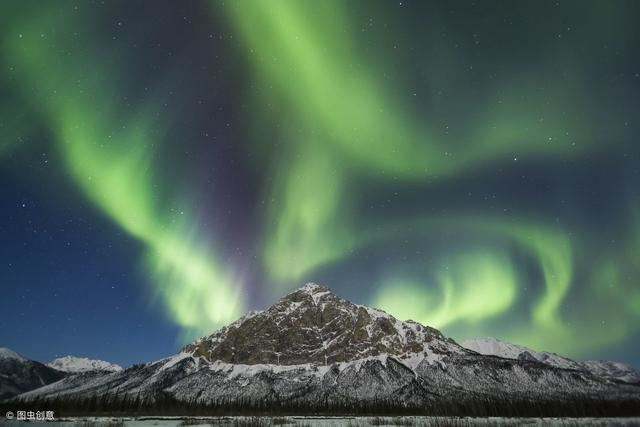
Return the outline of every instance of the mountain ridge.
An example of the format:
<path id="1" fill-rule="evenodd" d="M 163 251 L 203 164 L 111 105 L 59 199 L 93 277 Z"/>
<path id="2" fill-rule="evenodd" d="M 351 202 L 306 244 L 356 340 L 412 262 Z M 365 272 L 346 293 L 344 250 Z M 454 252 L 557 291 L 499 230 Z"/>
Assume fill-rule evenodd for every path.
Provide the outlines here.
<path id="1" fill-rule="evenodd" d="M 53 383 L 65 377 L 66 373 L 60 371 L 28 358 L 8 348 L 2 347 L 0 350 L 0 400 L 11 398 L 22 393 Z"/>
<path id="2" fill-rule="evenodd" d="M 115 372 L 123 370 L 122 366 L 101 360 L 93 359 L 68 355 L 63 357 L 57 358 L 46 364 L 47 366 L 65 372 L 74 373 L 92 371 L 106 371 Z"/>
<path id="3" fill-rule="evenodd" d="M 345 301 L 319 285 L 307 285 L 281 298 L 265 310 L 248 314 L 215 332 L 184 347 L 180 353 L 154 362 L 131 367 L 119 372 L 82 372 L 17 396 L 20 401 L 38 401 L 76 402 L 95 396 L 112 403 L 116 398 L 154 406 L 170 400 L 172 405 L 186 405 L 191 408 L 204 405 L 224 411 L 272 408 L 293 411 L 303 407 L 308 412 L 363 411 L 387 410 L 427 414 L 491 414 L 495 415 L 533 413 L 543 415 L 572 414 L 627 414 L 640 412 L 640 385 L 627 383 L 583 370 L 560 368 L 532 359 L 510 359 L 481 354 L 461 346 L 435 329 L 411 321 L 401 322 L 385 312 Z"/>
<path id="4" fill-rule="evenodd" d="M 0 347 L 0 359 L 12 359 L 21 361 L 25 361 L 29 359 L 16 352 L 8 348 L 4 347 Z"/>
<path id="5" fill-rule="evenodd" d="M 553 366 L 568 369 L 585 370 L 594 374 L 631 383 L 640 383 L 640 372 L 630 365 L 624 363 L 605 360 L 594 360 L 578 361 L 550 352 L 533 350 L 525 346 L 510 343 L 491 337 L 485 337 L 466 340 L 459 343 L 464 347 L 473 350 L 481 354 L 513 359 L 526 359 L 533 360 Z"/>
<path id="6" fill-rule="evenodd" d="M 184 347 L 182 352 L 192 352 L 211 361 L 218 360 L 230 363 L 294 365 L 308 363 L 327 364 L 386 354 L 402 357 L 421 352 L 442 353 L 467 351 L 452 340 L 446 338 L 437 330 L 412 321 L 403 322 L 383 311 L 352 303 L 336 296 L 327 287 L 308 282 L 302 287 L 284 296 L 266 310 L 249 313 L 236 321 L 212 334 Z"/>

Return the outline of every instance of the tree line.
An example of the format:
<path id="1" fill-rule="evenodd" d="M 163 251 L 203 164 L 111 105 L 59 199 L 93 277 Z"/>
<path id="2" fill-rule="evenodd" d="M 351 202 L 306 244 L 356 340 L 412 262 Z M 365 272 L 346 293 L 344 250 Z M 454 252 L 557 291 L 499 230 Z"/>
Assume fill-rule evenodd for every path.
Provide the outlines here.
<path id="1" fill-rule="evenodd" d="M 151 398 L 139 395 L 119 395 L 111 394 L 68 397 L 37 398 L 26 401 L 14 400 L 0 403 L 0 413 L 22 410 L 29 411 L 55 411 L 56 418 L 68 416 L 213 416 L 239 415 L 254 416 L 315 415 L 376 416 L 461 416 L 484 417 L 493 416 L 512 417 L 612 417 L 640 415 L 640 400 L 635 399 L 621 400 L 610 400 L 602 398 L 533 399 L 489 396 L 459 396 L 436 400 L 420 404 L 410 404 L 399 399 L 370 400 L 365 402 L 348 399 L 326 397 L 314 402 L 303 400 L 279 400 L 272 398 L 257 399 L 252 397 L 240 398 L 221 398 L 214 401 L 180 400 L 165 392 L 159 392 Z"/>

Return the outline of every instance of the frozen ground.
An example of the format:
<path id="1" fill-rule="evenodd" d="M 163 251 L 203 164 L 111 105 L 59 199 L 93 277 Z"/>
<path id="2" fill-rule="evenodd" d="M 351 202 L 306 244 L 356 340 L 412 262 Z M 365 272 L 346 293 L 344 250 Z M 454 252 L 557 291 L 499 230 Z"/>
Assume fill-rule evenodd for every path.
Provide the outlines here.
<path id="1" fill-rule="evenodd" d="M 480 418 L 436 417 L 312 417 L 292 416 L 290 417 L 157 417 L 122 418 L 97 417 L 60 419 L 54 422 L 47 422 L 48 426 L 94 427 L 105 426 L 113 427 L 136 426 L 156 426 L 163 427 L 186 426 L 255 426 L 329 426 L 440 426 L 444 427 L 485 426 L 510 426 L 517 425 L 540 426 L 553 426 L 557 425 L 572 426 L 640 426 L 640 418 L 502 418 L 498 417 Z M 3 421 L 1 424 L 8 426 L 22 424 L 27 422 L 9 421 Z"/>

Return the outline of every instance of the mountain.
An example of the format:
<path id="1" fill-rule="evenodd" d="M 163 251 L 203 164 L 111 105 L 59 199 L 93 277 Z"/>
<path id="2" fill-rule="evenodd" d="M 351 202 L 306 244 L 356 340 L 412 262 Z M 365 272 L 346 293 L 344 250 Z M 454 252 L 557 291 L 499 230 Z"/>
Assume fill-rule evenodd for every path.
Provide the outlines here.
<path id="1" fill-rule="evenodd" d="M 599 360 L 598 360 L 591 360 L 582 362 L 582 365 L 589 371 L 596 375 L 617 379 L 621 381 L 640 384 L 640 371 L 625 363 Z"/>
<path id="2" fill-rule="evenodd" d="M 66 374 L 44 365 L 38 362 L 30 360 L 7 348 L 0 348 L 0 400 L 10 398 L 24 392 L 35 389 L 62 379 Z"/>
<path id="3" fill-rule="evenodd" d="M 21 362 L 24 362 L 28 360 L 24 357 L 10 349 L 2 347 L 0 347 L 0 360 L 13 360 Z"/>
<path id="4" fill-rule="evenodd" d="M 582 365 L 577 362 L 565 357 L 553 353 L 545 352 L 538 352 L 525 347 L 499 340 L 495 338 L 479 338 L 462 341 L 461 345 L 466 348 L 470 349 L 484 355 L 492 355 L 505 358 L 524 360 L 534 360 L 542 363 L 561 368 L 574 369 L 582 369 Z"/>
<path id="5" fill-rule="evenodd" d="M 403 322 L 382 311 L 355 304 L 338 297 L 325 287 L 310 283 L 284 297 L 264 311 L 250 313 L 216 332 L 184 347 L 180 353 L 158 361 L 116 372 L 82 372 L 18 397 L 25 402 L 56 398 L 56 402 L 76 402 L 80 399 L 96 396 L 103 400 L 103 405 L 114 405 L 114 399 L 128 399 L 128 403 L 119 402 L 117 408 L 150 405 L 156 413 L 166 406 L 176 408 L 179 404 L 203 406 L 229 412 L 256 410 L 265 411 L 345 413 L 378 411 L 435 414 L 502 415 L 620 415 L 640 412 L 640 386 L 623 383 L 582 370 L 553 366 L 531 358 L 515 359 L 484 355 L 461 346 L 435 329 L 410 321 Z"/>
<path id="6" fill-rule="evenodd" d="M 620 362 L 602 361 L 577 361 L 552 353 L 535 351 L 526 347 L 505 342 L 495 338 L 478 338 L 474 339 L 466 340 L 460 344 L 464 347 L 485 355 L 492 355 L 505 358 L 524 360 L 533 360 L 556 367 L 563 368 L 587 371 L 597 376 L 609 378 L 631 383 L 640 383 L 640 373 L 629 365 Z"/>
<path id="7" fill-rule="evenodd" d="M 55 359 L 46 365 L 50 367 L 64 372 L 73 373 L 92 371 L 100 371 L 117 372 L 122 370 L 123 368 L 115 364 L 100 360 L 94 360 L 86 358 L 70 356 L 67 356 Z"/>
<path id="8" fill-rule="evenodd" d="M 228 326 L 184 348 L 183 352 L 199 356 L 210 362 L 219 361 L 234 364 L 264 364 L 287 365 L 308 364 L 323 365 L 385 355 L 395 356 L 401 359 L 411 358 L 416 354 L 424 354 L 436 359 L 439 355 L 467 352 L 436 330 L 411 321 L 403 323 L 382 311 L 354 304 L 339 298 L 325 287 L 314 284 L 308 284 L 279 301 L 265 311 L 251 313 Z"/>

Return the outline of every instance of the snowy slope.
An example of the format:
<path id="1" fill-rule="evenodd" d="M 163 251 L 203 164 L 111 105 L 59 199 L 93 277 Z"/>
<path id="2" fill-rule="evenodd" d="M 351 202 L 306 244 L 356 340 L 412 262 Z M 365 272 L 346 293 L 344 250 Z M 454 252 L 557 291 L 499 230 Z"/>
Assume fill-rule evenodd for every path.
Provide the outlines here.
<path id="1" fill-rule="evenodd" d="M 580 363 L 588 370 L 597 375 L 608 377 L 631 383 L 640 383 L 640 372 L 629 365 L 624 363 L 608 361 L 595 361 L 591 360 L 582 362 Z"/>
<path id="2" fill-rule="evenodd" d="M 640 373 L 630 366 L 619 362 L 601 361 L 576 361 L 553 353 L 545 352 L 539 352 L 526 347 L 513 344 L 502 341 L 495 338 L 477 338 L 463 341 L 462 346 L 485 355 L 492 355 L 505 358 L 524 360 L 533 360 L 556 367 L 570 369 L 583 370 L 598 376 L 616 379 L 622 381 L 633 383 L 640 383 Z"/>
<path id="3" fill-rule="evenodd" d="M 0 359 L 11 359 L 24 362 L 28 360 L 28 359 L 15 352 L 14 351 L 4 347 L 0 347 Z"/>
<path id="4" fill-rule="evenodd" d="M 47 366 L 65 372 L 73 373 L 91 371 L 107 371 L 112 372 L 121 371 L 123 368 L 115 364 L 100 360 L 94 360 L 86 358 L 70 356 L 66 356 L 61 358 L 58 358 L 48 363 Z"/>
<path id="5" fill-rule="evenodd" d="M 462 346 L 482 354 L 514 359 L 522 359 L 535 360 L 556 367 L 570 369 L 581 369 L 582 367 L 579 363 L 568 358 L 549 352 L 538 352 L 523 346 L 516 345 L 493 338 L 476 338 L 461 342 Z"/>
<path id="6" fill-rule="evenodd" d="M 596 397 L 614 400 L 636 399 L 640 405 L 640 387 L 613 382 L 578 371 L 554 368 L 536 362 L 522 361 L 470 354 L 440 355 L 437 361 L 430 360 L 430 356 L 418 354 L 414 359 L 402 359 L 386 355 L 326 365 L 307 364 L 295 365 L 253 364 L 232 364 L 219 361 L 211 362 L 188 353 L 180 353 L 174 356 L 142 366 L 111 373 L 90 372 L 78 374 L 20 396 L 24 400 L 40 397 L 64 396 L 74 398 L 94 395 L 154 399 L 167 394 L 181 401 L 219 402 L 268 403 L 281 404 L 285 402 L 314 405 L 336 402 L 351 405 L 362 405 L 383 402 L 401 407 L 408 405 L 420 407 L 449 402 L 472 402 L 476 399 L 495 399 L 503 402 L 529 400 L 547 400 L 569 401 Z"/>
<path id="7" fill-rule="evenodd" d="M 35 389 L 59 380 L 65 376 L 64 373 L 27 358 L 7 348 L 0 348 L 0 400 L 6 399 L 27 391 Z"/>

